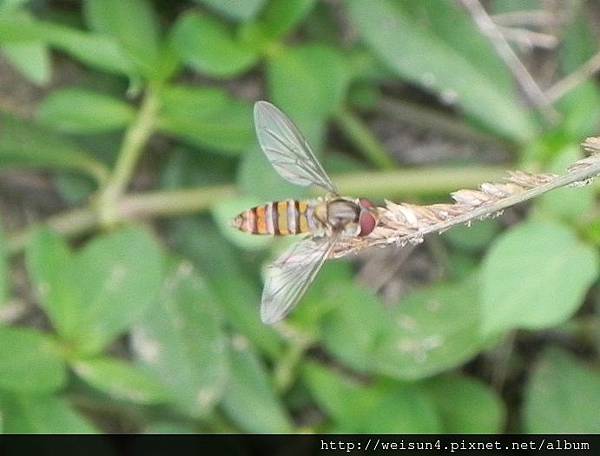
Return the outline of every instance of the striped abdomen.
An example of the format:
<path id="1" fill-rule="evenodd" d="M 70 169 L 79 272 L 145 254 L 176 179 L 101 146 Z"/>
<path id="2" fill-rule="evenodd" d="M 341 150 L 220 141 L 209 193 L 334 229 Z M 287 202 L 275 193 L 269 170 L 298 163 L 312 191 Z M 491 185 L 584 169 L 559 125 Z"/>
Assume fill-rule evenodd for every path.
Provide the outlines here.
<path id="1" fill-rule="evenodd" d="M 318 229 L 317 222 L 313 216 L 314 208 L 314 203 L 308 201 L 287 200 L 272 202 L 246 210 L 237 216 L 234 221 L 234 226 L 242 231 L 254 234 L 283 235 L 292 235 L 313 232 Z"/>

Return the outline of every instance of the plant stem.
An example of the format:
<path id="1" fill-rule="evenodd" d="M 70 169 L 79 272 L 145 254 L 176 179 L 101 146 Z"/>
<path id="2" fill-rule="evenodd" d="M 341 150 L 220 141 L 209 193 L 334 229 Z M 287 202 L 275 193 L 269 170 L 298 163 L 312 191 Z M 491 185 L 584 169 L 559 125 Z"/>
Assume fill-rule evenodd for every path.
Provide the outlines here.
<path id="1" fill-rule="evenodd" d="M 99 200 L 100 208 L 100 218 L 103 224 L 110 226 L 117 222 L 117 202 L 126 189 L 144 147 L 154 130 L 159 106 L 157 93 L 153 88 L 149 87 L 146 92 L 136 118 L 127 130 L 113 172 L 101 193 Z"/>
<path id="2" fill-rule="evenodd" d="M 476 186 L 485 181 L 493 180 L 503 175 L 504 167 L 476 167 L 474 168 L 434 168 L 407 170 L 397 170 L 384 173 L 380 172 L 362 172 L 334 176 L 334 180 L 344 194 L 368 197 L 376 199 L 445 193 L 461 188 Z M 233 185 L 222 185 L 182 190 L 149 192 L 124 196 L 115 203 L 114 223 L 146 218 L 167 217 L 202 212 L 209 209 L 219 202 L 235 196 L 237 191 Z M 41 224 L 67 237 L 74 237 L 91 231 L 104 223 L 100 214 L 91 207 L 73 210 L 51 217 Z M 21 252 L 40 225 L 36 224 L 9 236 L 8 243 L 8 250 L 11 255 Z"/>
<path id="3" fill-rule="evenodd" d="M 342 108 L 337 111 L 335 118 L 336 122 L 339 127 L 356 146 L 361 153 L 376 166 L 381 169 L 393 169 L 396 167 L 394 162 L 390 157 L 388 153 L 376 138 L 360 119 L 346 108 Z"/>

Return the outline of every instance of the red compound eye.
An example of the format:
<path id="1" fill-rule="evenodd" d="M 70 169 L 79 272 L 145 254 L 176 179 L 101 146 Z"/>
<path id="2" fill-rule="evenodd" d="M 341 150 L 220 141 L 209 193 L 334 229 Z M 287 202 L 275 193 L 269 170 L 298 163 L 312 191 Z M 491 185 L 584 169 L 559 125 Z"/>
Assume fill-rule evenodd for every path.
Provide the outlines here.
<path id="1" fill-rule="evenodd" d="M 369 200 L 365 198 L 360 198 L 359 201 L 359 203 L 362 208 L 369 208 L 367 209 L 373 208 L 375 207 L 373 203 Z"/>
<path id="2" fill-rule="evenodd" d="M 370 234 L 374 229 L 377 223 L 375 216 L 372 213 L 365 209 L 360 212 L 359 220 L 360 230 L 359 236 L 366 236 Z"/>

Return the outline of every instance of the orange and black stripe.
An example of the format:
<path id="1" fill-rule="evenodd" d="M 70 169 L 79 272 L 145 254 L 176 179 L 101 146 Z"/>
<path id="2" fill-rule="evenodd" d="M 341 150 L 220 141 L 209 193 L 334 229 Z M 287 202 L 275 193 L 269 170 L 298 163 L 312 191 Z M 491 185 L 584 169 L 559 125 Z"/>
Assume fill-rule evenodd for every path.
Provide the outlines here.
<path id="1" fill-rule="evenodd" d="M 307 201 L 289 200 L 268 203 L 264 205 L 254 207 L 238 215 L 234 221 L 234 226 L 243 231 L 254 234 L 284 235 L 293 235 L 311 232 L 315 228 L 315 224 L 312 218 L 312 207 Z"/>

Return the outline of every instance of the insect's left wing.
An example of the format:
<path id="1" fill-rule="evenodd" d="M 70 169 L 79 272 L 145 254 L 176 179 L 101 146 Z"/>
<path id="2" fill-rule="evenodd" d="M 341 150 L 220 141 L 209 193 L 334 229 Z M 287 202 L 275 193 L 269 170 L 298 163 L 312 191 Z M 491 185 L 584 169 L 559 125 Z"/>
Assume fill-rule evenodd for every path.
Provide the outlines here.
<path id="1" fill-rule="evenodd" d="M 315 184 L 333 193 L 337 193 L 335 186 L 315 156 L 306 140 L 290 119 L 275 106 L 265 101 L 258 101 L 254 107 L 254 120 L 257 137 L 263 151 L 277 172 L 288 181 L 294 184 L 304 186 Z"/>
<path id="2" fill-rule="evenodd" d="M 267 268 L 266 280 L 262 296 L 261 311 L 261 320 L 267 324 L 273 324 L 284 318 L 297 304 L 315 278 L 318 272 L 334 247 L 336 240 L 335 238 L 307 238 L 292 246 L 273 263 Z"/>

